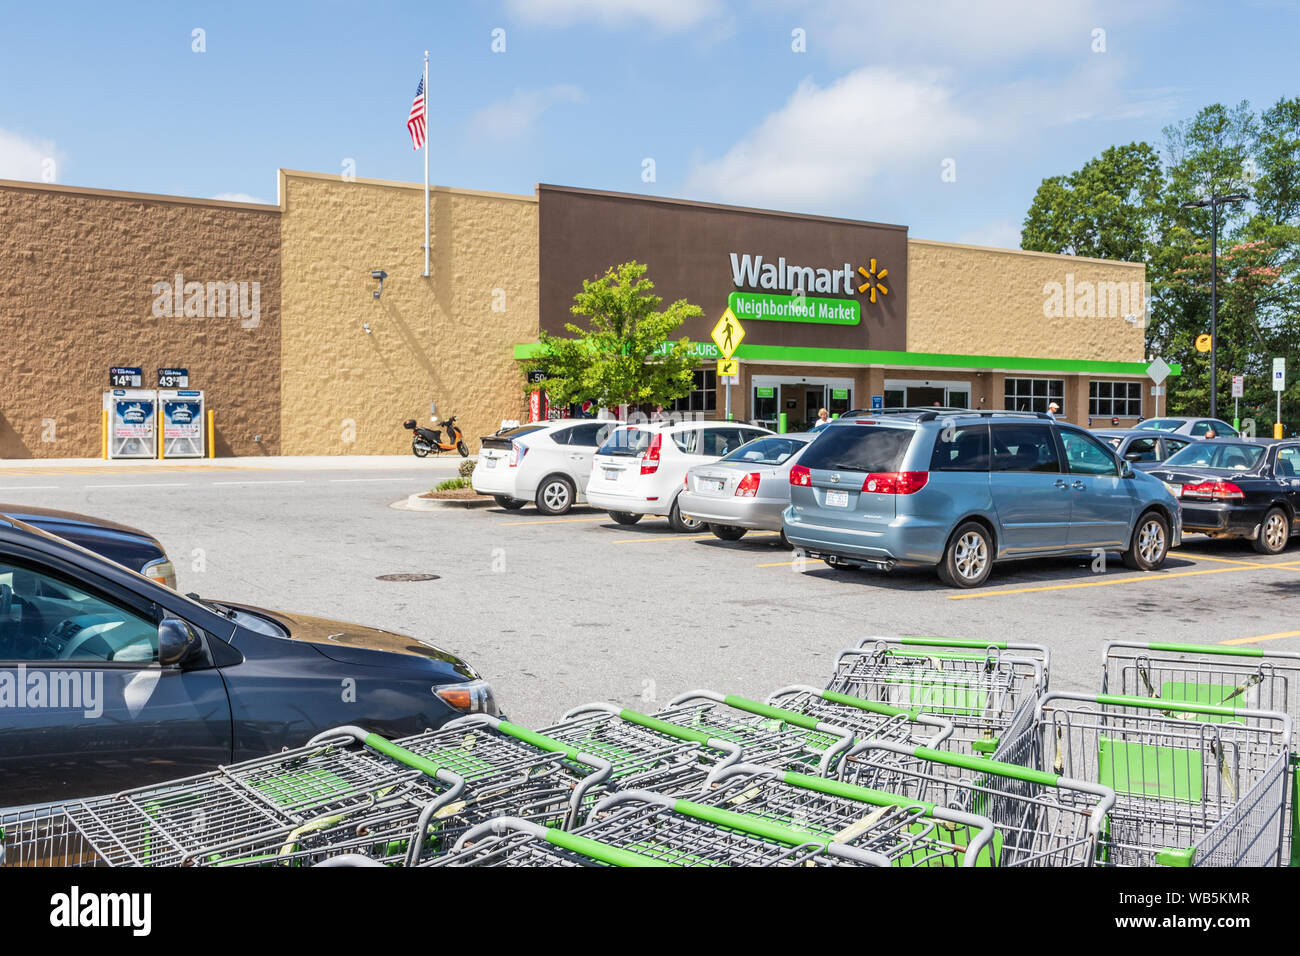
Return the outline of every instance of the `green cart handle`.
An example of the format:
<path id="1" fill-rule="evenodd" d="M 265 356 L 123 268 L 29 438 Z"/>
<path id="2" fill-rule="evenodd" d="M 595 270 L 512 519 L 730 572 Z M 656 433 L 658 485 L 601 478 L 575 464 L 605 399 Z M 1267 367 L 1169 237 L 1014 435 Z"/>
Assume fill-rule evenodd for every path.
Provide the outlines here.
<path id="1" fill-rule="evenodd" d="M 456 842 L 453 852 L 461 852 L 466 845 L 490 835 L 503 835 L 513 832 L 525 833 L 552 845 L 612 866 L 625 867 L 672 867 L 674 864 L 614 846 L 583 836 L 516 817 L 498 817 L 476 826 L 465 832 Z"/>
<path id="2" fill-rule="evenodd" d="M 1262 649 L 1213 645 L 1156 642 L 1150 643 L 1112 641 L 1106 645 L 1103 660 L 1108 659 L 1111 647 L 1122 647 L 1166 653 L 1179 653 L 1260 658 L 1266 656 Z M 1292 652 L 1278 652 L 1274 656 L 1300 658 L 1300 654 Z"/>

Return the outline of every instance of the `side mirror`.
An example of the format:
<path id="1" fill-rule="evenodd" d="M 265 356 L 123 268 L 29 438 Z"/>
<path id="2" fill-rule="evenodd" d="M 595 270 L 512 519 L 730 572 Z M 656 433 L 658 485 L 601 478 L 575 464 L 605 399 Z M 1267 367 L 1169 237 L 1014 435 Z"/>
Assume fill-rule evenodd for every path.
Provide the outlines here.
<path id="1" fill-rule="evenodd" d="M 197 631 L 185 621 L 175 618 L 164 618 L 158 626 L 159 663 L 164 666 L 181 665 L 195 653 L 201 645 L 201 640 Z"/>
<path id="2" fill-rule="evenodd" d="M 1121 463 L 1120 477 L 1125 478 L 1132 478 L 1134 475 L 1134 470 L 1129 460 L 1124 460 Z"/>

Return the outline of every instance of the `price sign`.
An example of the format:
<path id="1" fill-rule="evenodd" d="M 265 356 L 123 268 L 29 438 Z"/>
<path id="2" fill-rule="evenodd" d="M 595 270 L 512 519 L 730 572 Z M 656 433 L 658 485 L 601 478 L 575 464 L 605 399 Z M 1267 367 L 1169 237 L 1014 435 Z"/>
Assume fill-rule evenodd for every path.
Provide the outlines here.
<path id="1" fill-rule="evenodd" d="M 545 381 L 549 378 L 549 374 L 543 370 L 537 369 L 527 371 L 527 380 L 529 384 L 539 384 Z"/>
<path id="2" fill-rule="evenodd" d="M 157 372 L 158 376 L 158 387 L 165 389 L 188 389 L 189 385 L 188 369 L 180 368 L 159 368 Z"/>
<path id="3" fill-rule="evenodd" d="M 138 367 L 110 367 L 110 386 L 114 388 L 140 388 L 142 383 L 142 369 Z"/>
<path id="4" fill-rule="evenodd" d="M 1233 398 L 1241 398 L 1244 394 L 1244 376 L 1239 375 L 1232 378 L 1232 390 L 1231 394 Z"/>

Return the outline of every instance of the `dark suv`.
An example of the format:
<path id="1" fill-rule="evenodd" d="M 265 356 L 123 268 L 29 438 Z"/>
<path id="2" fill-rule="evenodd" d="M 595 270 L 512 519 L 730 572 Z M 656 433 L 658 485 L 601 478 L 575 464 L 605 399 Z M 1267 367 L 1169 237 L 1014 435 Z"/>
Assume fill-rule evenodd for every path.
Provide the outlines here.
<path id="1" fill-rule="evenodd" d="M 980 412 L 939 409 L 862 413 L 825 425 L 790 473 L 791 505 L 783 514 L 783 528 L 789 543 L 835 567 L 868 565 L 886 569 L 899 565 L 935 567 L 946 584 L 972 588 L 985 582 L 994 560 L 1119 550 L 1127 567 L 1149 571 L 1163 565 L 1168 549 L 1181 543 L 1179 503 L 1161 481 L 1135 470 L 1085 429 L 1059 422 L 1042 413 Z"/>

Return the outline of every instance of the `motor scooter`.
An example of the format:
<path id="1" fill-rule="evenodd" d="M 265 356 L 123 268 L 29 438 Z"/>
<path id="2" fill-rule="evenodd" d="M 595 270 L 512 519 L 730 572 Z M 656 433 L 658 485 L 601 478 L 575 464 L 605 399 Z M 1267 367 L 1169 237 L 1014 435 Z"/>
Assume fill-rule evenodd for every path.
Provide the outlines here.
<path id="1" fill-rule="evenodd" d="M 469 457 L 468 446 L 464 443 L 462 430 L 455 424 L 457 416 L 453 416 L 438 423 L 440 428 L 421 428 L 415 419 L 409 419 L 403 422 L 403 427 L 414 432 L 412 443 L 412 452 L 416 457 L 423 458 L 431 453 L 438 454 L 444 451 L 458 451 L 462 457 Z M 447 429 L 449 441 L 443 441 L 442 429 Z M 431 416 L 435 422 L 437 416 Z"/>

